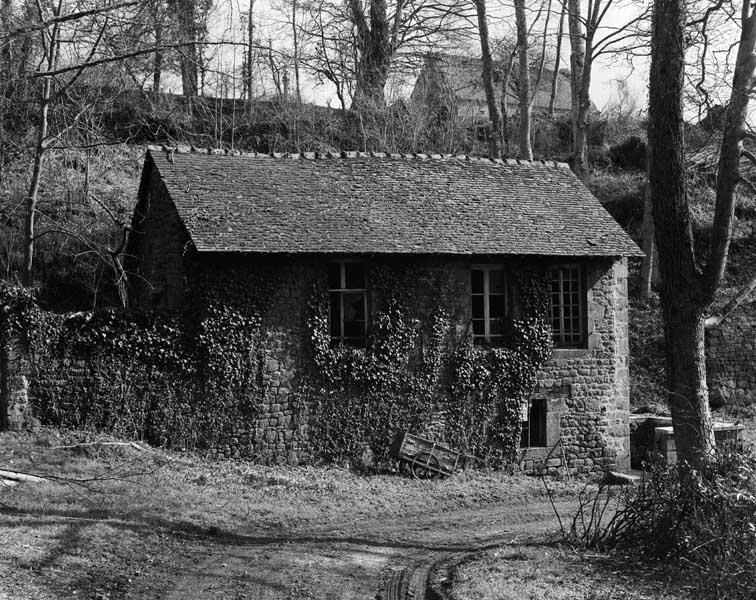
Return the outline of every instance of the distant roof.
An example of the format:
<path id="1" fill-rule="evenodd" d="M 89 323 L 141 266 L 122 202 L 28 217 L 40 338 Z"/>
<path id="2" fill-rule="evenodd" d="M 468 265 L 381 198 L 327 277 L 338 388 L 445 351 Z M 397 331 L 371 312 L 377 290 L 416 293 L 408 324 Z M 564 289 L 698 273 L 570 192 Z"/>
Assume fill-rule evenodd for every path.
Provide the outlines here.
<path id="1" fill-rule="evenodd" d="M 431 54 L 426 57 L 425 63 L 415 87 L 422 88 L 422 93 L 426 93 L 435 85 L 440 85 L 453 93 L 457 100 L 485 104 L 486 100 L 482 76 L 482 59 L 467 56 L 444 54 Z M 533 108 L 543 110 L 548 109 L 554 73 L 553 69 L 545 68 L 534 68 L 530 69 L 531 93 L 535 90 Z M 557 71 L 557 87 L 555 99 L 555 111 L 560 112 L 571 111 L 571 85 L 569 72 Z M 512 70 L 507 97 L 514 111 L 518 102 L 517 91 L 518 68 Z M 494 85 L 497 97 L 500 97 L 504 66 L 499 62 L 494 62 Z M 428 77 L 436 77 L 444 80 L 435 82 L 428 81 Z"/>
<path id="2" fill-rule="evenodd" d="M 197 250 L 203 252 L 481 254 L 595 256 L 639 255 L 638 247 L 564 164 L 550 162 L 502 161 L 451 156 L 401 155 L 353 153 L 282 155 L 165 151 L 151 146 L 147 156 L 142 185 L 148 185 L 153 162 Z"/>

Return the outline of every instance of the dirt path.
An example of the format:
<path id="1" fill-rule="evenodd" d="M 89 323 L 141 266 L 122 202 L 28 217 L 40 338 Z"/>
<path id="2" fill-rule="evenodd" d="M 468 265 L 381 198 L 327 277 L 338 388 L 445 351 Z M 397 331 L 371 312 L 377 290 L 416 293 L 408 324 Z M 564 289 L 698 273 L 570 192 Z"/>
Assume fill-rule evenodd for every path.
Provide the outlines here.
<path id="1" fill-rule="evenodd" d="M 527 505 L 498 504 L 481 509 L 455 510 L 443 513 L 388 519 L 369 519 L 347 523 L 330 523 L 318 528 L 261 538 L 238 538 L 237 543 L 206 547 L 207 556 L 198 560 L 195 566 L 177 582 L 167 596 L 170 600 L 218 598 L 282 599 L 309 598 L 361 599 L 378 597 L 388 600 L 418 599 L 425 597 L 425 586 L 431 566 L 455 554 L 476 551 L 494 545 L 521 543 L 559 527 L 549 502 L 538 502 Z M 563 501 L 556 503 L 561 514 L 568 513 L 575 503 Z"/>

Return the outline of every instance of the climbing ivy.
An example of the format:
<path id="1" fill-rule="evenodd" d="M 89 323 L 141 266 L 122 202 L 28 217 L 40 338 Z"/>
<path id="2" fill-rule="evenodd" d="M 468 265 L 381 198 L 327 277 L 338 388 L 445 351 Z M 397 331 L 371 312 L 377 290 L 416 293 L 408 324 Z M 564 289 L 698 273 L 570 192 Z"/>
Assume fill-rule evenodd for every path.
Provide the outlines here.
<path id="1" fill-rule="evenodd" d="M 450 318 L 440 306 L 428 307 L 412 292 L 417 288 L 418 275 L 417 270 L 380 265 L 371 267 L 369 277 L 377 304 L 366 348 L 357 348 L 341 345 L 331 346 L 328 325 L 328 299 L 323 278 L 315 284 L 309 303 L 307 320 L 314 369 L 304 383 L 306 400 L 310 407 L 311 438 L 317 455 L 330 459 L 357 461 L 367 452 L 379 459 L 386 458 L 392 438 L 397 429 L 423 429 L 429 425 L 440 377 L 442 340 Z M 423 322 L 419 318 L 420 313 L 428 316 Z"/>
<path id="2" fill-rule="evenodd" d="M 454 304 L 467 295 L 452 268 L 429 269 L 389 262 L 370 266 L 372 320 L 365 349 L 331 344 L 328 323 L 328 299 L 325 270 L 315 280 L 304 316 L 309 348 L 294 391 L 294 423 L 305 428 L 315 457 L 356 462 L 371 454 L 374 460 L 386 459 L 395 433 L 403 430 L 428 435 L 498 466 L 512 460 L 519 444 L 521 410 L 534 386 L 537 371 L 552 351 L 550 333 L 546 321 L 550 289 L 545 271 L 534 264 L 518 265 L 516 318 L 507 322 L 506 344 L 495 348 L 474 345 L 470 331 L 459 327 L 462 311 Z M 279 281 L 275 267 L 250 270 L 246 263 L 224 259 L 223 266 L 205 263 L 186 270 L 193 275 L 187 283 L 187 314 L 108 310 L 62 316 L 39 310 L 31 290 L 0 283 L 0 330 L 22 335 L 34 359 L 34 411 L 45 422 L 65 427 L 104 430 L 161 444 L 211 448 L 255 423 L 268 393 L 262 367 L 270 351 L 262 323 Z"/>
<path id="3" fill-rule="evenodd" d="M 41 310 L 34 301 L 34 291 L 4 284 L 0 288 L 0 329 L 21 338 L 32 358 L 34 414 L 44 422 L 67 428 L 102 430 L 129 437 L 137 437 L 157 444 L 210 447 L 254 421 L 265 393 L 262 367 L 261 316 L 277 280 L 268 273 L 231 268 L 213 273 L 211 267 L 197 268 L 186 294 L 192 298 L 188 315 L 109 309 L 70 315 L 58 315 Z"/>
<path id="4" fill-rule="evenodd" d="M 359 461 L 368 449 L 378 459 L 386 458 L 395 432 L 405 430 L 422 433 L 435 428 L 430 434 L 458 449 L 500 465 L 513 460 L 520 441 L 522 406 L 533 389 L 538 369 L 549 356 L 552 348 L 550 331 L 544 319 L 548 300 L 548 283 L 544 273 L 534 270 L 526 272 L 518 283 L 523 318 L 509 321 L 506 347 L 492 348 L 474 346 L 469 331 L 459 334 L 445 306 L 450 294 L 450 272 L 437 273 L 427 289 L 436 290 L 430 297 L 420 298 L 410 292 L 418 289 L 419 273 L 412 267 L 373 266 L 369 279 L 377 304 L 365 349 L 331 344 L 328 327 L 328 298 L 322 281 L 315 285 L 311 296 L 308 319 L 313 367 L 306 394 L 312 408 L 313 441 L 316 453 L 327 459 Z"/>

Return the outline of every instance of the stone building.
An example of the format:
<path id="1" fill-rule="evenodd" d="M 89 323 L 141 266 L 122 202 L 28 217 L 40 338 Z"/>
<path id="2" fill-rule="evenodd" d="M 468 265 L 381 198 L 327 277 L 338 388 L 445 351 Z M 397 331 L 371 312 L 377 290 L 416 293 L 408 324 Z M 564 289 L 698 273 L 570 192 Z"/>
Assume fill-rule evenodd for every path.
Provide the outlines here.
<path id="1" fill-rule="evenodd" d="M 536 388 L 523 412 L 521 464 L 524 469 L 568 467 L 577 473 L 629 466 L 629 437 L 627 257 L 640 255 L 638 248 L 564 164 L 550 162 L 498 161 L 457 156 L 348 153 L 280 155 L 150 148 L 146 156 L 128 253 L 134 257 L 132 302 L 143 307 L 178 310 L 192 302 L 191 276 L 201 265 L 213 281 L 228 269 L 264 270 L 277 274 L 261 321 L 270 352 L 264 366 L 269 390 L 266 407 L 254 427 L 258 455 L 294 463 L 306 453 L 307 439 L 295 445 L 287 429 L 291 415 L 292 391 L 307 356 L 306 310 L 314 282 L 328 289 L 328 333 L 332 344 L 363 347 L 369 342 L 375 308 L 379 302 L 370 273 L 375 264 L 411 265 L 418 275 L 409 293 L 424 294 L 434 284 L 457 331 L 468 332 L 476 344 L 494 346 L 502 341 L 504 319 L 520 315 L 519 278 L 524 265 L 538 264 L 548 276 L 548 300 L 555 350 L 539 374 Z"/>
<path id="2" fill-rule="evenodd" d="M 464 120 L 479 118 L 488 121 L 488 109 L 482 77 L 482 59 L 465 56 L 445 54 L 429 54 L 425 59 L 412 92 L 411 99 L 413 103 L 435 110 L 442 106 L 446 106 L 458 117 Z M 570 72 L 560 71 L 555 74 L 553 70 L 548 68 L 541 69 L 533 68 L 530 76 L 533 93 L 532 111 L 536 114 L 548 112 L 552 90 L 552 84 L 556 76 L 556 91 L 554 103 L 554 115 L 569 115 L 572 109 Z M 515 66 L 510 74 L 505 99 L 510 113 L 517 113 L 519 105 L 517 81 L 518 72 Z M 498 62 L 494 62 L 494 85 L 497 101 L 501 103 L 501 95 L 506 76 L 506 67 Z"/>

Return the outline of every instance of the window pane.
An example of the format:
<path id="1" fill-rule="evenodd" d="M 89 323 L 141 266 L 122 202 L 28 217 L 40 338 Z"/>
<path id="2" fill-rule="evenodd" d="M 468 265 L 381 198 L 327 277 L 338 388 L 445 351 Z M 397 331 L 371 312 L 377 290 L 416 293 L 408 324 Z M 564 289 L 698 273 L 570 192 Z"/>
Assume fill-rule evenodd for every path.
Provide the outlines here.
<path id="1" fill-rule="evenodd" d="M 358 320 L 363 321 L 365 320 L 364 301 L 364 293 L 343 293 L 344 319 L 345 322 Z"/>
<path id="2" fill-rule="evenodd" d="M 489 297 L 489 317 L 492 319 L 497 318 L 501 318 L 505 316 L 506 304 L 505 295 L 493 295 Z"/>
<path id="3" fill-rule="evenodd" d="M 484 321 L 483 319 L 473 319 L 472 324 L 473 322 L 473 335 L 484 335 L 485 332 Z"/>
<path id="4" fill-rule="evenodd" d="M 365 289 L 365 272 L 363 263 L 355 262 L 344 263 L 345 271 L 345 277 L 346 281 L 345 286 L 348 289 Z"/>
<path id="5" fill-rule="evenodd" d="M 365 330 L 365 321 L 345 321 L 344 326 L 344 337 L 360 338 L 364 336 Z"/>
<path id="6" fill-rule="evenodd" d="M 558 269 L 552 272 L 552 323 L 554 339 L 558 346 L 578 346 L 585 341 L 582 326 L 586 298 L 585 300 L 580 268 L 570 267 Z"/>
<path id="7" fill-rule="evenodd" d="M 472 293 L 483 293 L 484 289 L 484 272 L 480 270 L 471 270 L 471 277 Z"/>
<path id="8" fill-rule="evenodd" d="M 342 263 L 329 263 L 328 268 L 328 289 L 341 289 L 340 271 Z"/>
<path id="9" fill-rule="evenodd" d="M 505 275 L 503 270 L 499 269 L 500 270 L 493 270 L 489 271 L 489 293 L 505 293 Z"/>
<path id="10" fill-rule="evenodd" d="M 499 319 L 492 319 L 489 324 L 490 334 L 493 335 L 503 335 L 503 322 Z"/>
<path id="11" fill-rule="evenodd" d="M 341 335 L 340 326 L 340 318 L 341 314 L 340 305 L 340 294 L 333 292 L 329 294 L 330 298 L 330 333 L 331 337 L 340 337 Z"/>
<path id="12" fill-rule="evenodd" d="M 483 295 L 472 295 L 472 315 L 474 319 L 484 319 L 484 299 Z"/>

